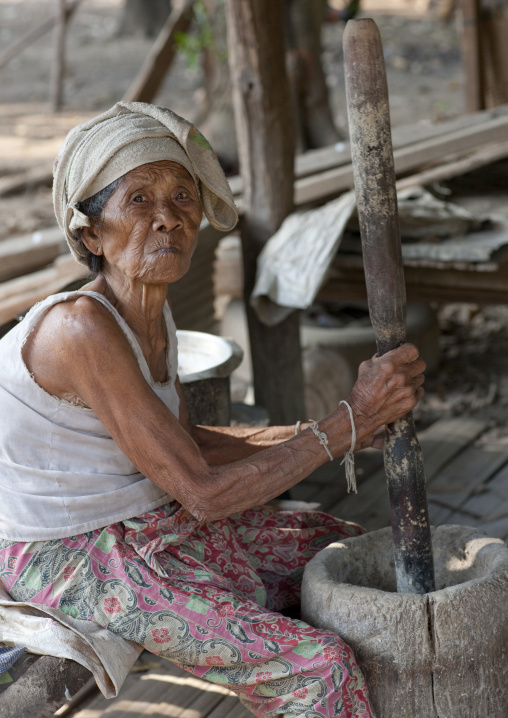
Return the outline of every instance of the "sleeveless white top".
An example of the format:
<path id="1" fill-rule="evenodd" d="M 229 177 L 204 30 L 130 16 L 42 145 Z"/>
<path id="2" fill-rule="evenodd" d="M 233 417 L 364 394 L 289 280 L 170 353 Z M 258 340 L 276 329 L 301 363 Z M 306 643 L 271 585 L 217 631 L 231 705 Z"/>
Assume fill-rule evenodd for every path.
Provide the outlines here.
<path id="1" fill-rule="evenodd" d="M 97 529 L 157 508 L 173 498 L 140 473 L 114 441 L 93 411 L 49 394 L 34 381 L 22 358 L 22 347 L 28 336 L 48 309 L 57 303 L 83 295 L 95 298 L 111 312 L 126 336 L 136 357 L 143 375 L 154 391 L 175 416 L 179 417 L 179 399 L 175 384 L 177 376 L 177 343 L 175 326 L 168 304 L 164 309 L 169 344 L 168 357 L 168 382 L 158 383 L 153 380 L 139 344 L 129 326 L 105 297 L 95 292 L 77 291 L 53 295 L 33 307 L 23 320 L 0 340 L 0 538 L 20 541 L 47 540 L 70 536 Z M 126 411 L 129 405 L 129 388 L 125 387 Z"/>

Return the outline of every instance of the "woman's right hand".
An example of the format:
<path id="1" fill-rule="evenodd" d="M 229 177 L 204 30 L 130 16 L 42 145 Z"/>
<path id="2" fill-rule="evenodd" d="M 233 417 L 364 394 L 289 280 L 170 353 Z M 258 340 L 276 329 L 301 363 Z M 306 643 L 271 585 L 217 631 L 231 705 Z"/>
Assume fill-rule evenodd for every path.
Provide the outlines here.
<path id="1" fill-rule="evenodd" d="M 357 434 L 357 447 L 372 445 L 372 437 L 379 428 L 402 417 L 414 408 L 424 394 L 423 388 L 425 363 L 419 356 L 418 348 L 407 343 L 387 353 L 380 357 L 376 355 L 371 359 L 362 363 L 359 368 L 358 378 L 348 399 L 353 412 Z"/>

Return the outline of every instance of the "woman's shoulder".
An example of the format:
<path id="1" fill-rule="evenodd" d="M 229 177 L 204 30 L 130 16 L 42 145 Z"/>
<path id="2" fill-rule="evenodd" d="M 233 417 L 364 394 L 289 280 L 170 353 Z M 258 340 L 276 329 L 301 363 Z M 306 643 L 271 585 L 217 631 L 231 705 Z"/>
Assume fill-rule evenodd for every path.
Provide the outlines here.
<path id="1" fill-rule="evenodd" d="M 97 296 L 85 292 L 59 297 L 59 301 L 53 302 L 27 337 L 22 349 L 22 359 L 28 370 L 38 384 L 47 392 L 55 396 L 68 398 L 75 403 L 76 397 L 84 401 L 81 390 L 84 383 L 88 385 L 93 382 L 97 371 L 107 374 L 114 369 L 117 358 L 130 355 L 126 337 L 115 318 L 102 300 L 97 301 Z"/>
<path id="2" fill-rule="evenodd" d="M 80 292 L 55 297 L 41 316 L 36 318 L 36 323 L 30 329 L 23 346 L 23 359 L 31 371 L 52 366 L 57 372 L 77 360 L 81 360 L 103 350 L 106 344 L 111 352 L 117 343 L 124 344 L 125 337 L 115 318 L 106 305 L 108 300 L 99 298 L 96 293 Z"/>
<path id="3" fill-rule="evenodd" d="M 63 296 L 49 306 L 40 318 L 31 334 L 45 334 L 47 343 L 52 344 L 56 341 L 61 341 L 72 346 L 78 339 L 92 340 L 100 335 L 103 331 L 107 331 L 110 337 L 118 323 L 107 304 L 109 303 L 107 299 L 95 292 L 80 291 L 79 293 L 70 293 Z"/>

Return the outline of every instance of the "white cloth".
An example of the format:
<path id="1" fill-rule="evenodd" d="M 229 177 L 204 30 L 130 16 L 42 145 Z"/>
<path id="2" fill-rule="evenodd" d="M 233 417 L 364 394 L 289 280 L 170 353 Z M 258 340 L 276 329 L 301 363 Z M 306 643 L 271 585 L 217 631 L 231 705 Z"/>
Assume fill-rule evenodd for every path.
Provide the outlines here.
<path id="1" fill-rule="evenodd" d="M 348 192 L 323 206 L 289 215 L 278 230 L 265 245 L 258 258 L 256 282 L 251 297 L 250 302 L 261 322 L 269 326 L 277 325 L 296 309 L 306 309 L 313 301 L 326 276 L 332 261 L 340 244 L 346 225 L 354 211 L 356 202 L 354 192 Z"/>
<path id="2" fill-rule="evenodd" d="M 106 698 L 111 698 L 116 696 L 130 669 L 142 651 L 142 646 L 126 640 L 93 622 L 74 619 L 60 610 L 32 604 L 12 601 L 0 582 L 0 642 L 10 646 L 22 646 L 32 653 L 71 659 L 88 668 L 93 674 L 99 688 Z"/>
<path id="3" fill-rule="evenodd" d="M 34 381 L 22 359 L 21 350 L 27 337 L 47 310 L 56 303 L 82 295 L 93 297 L 113 314 L 129 341 L 146 381 L 175 416 L 179 416 L 179 398 L 175 386 L 178 364 L 176 329 L 168 305 L 164 309 L 169 342 L 168 363 L 169 381 L 161 385 L 153 380 L 141 349 L 132 331 L 113 306 L 99 293 L 78 291 L 54 295 L 34 306 L 24 319 L 0 341 L 0 520 L 0 537 L 17 541 L 37 541 L 61 538 L 94 530 L 157 508 L 173 498 L 141 474 L 113 440 L 99 419 L 91 410 L 50 395 Z M 125 386 L 125 406 L 129 407 L 129 387 Z"/>

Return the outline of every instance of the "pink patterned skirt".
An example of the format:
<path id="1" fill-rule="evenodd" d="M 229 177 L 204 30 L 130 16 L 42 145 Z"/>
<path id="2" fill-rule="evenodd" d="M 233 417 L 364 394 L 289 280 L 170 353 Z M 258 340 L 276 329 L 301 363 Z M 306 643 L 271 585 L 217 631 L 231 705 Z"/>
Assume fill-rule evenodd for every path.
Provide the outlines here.
<path id="1" fill-rule="evenodd" d="M 198 677 L 226 686 L 237 694 L 244 705 L 257 716 L 304 718 L 373 718 L 366 685 L 350 648 L 334 633 L 313 628 L 302 621 L 288 618 L 280 612 L 299 603 L 301 580 L 305 564 L 317 552 L 335 540 L 364 533 L 361 527 L 318 512 L 279 511 L 266 507 L 249 510 L 224 520 L 208 523 L 199 522 L 176 501 L 151 512 L 83 535 L 42 542 L 18 543 L 0 539 L 0 578 L 13 599 L 55 607 L 77 618 L 93 621 L 177 664 Z"/>

